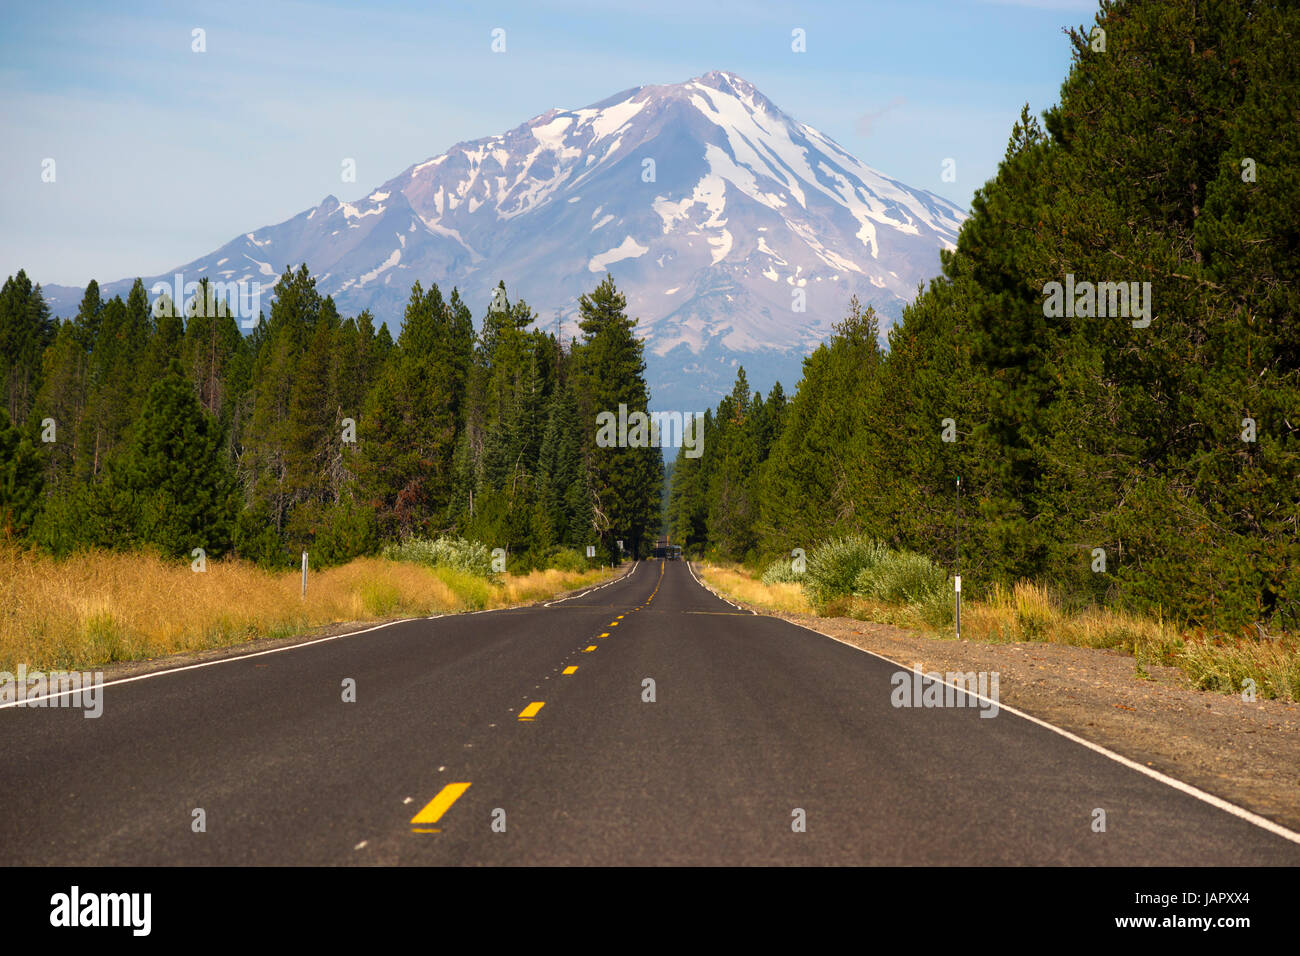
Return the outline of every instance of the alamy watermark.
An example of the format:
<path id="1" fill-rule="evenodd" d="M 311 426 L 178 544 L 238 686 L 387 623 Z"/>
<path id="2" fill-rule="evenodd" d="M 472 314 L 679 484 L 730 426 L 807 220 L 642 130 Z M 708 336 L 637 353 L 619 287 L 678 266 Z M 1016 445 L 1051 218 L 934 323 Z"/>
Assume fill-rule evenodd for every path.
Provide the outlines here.
<path id="1" fill-rule="evenodd" d="M 940 672 L 923 673 L 921 664 L 915 664 L 912 671 L 897 671 L 891 677 L 891 705 L 896 708 L 934 708 L 977 707 L 981 709 L 980 718 L 996 717 L 999 711 L 999 672 Z"/>
<path id="2" fill-rule="evenodd" d="M 1146 328 L 1151 324 L 1152 292 L 1150 282 L 1075 282 L 1074 274 L 1068 273 L 1064 283 L 1049 281 L 1043 287 L 1043 315 L 1050 318 L 1073 317 L 1108 317 L 1131 318 L 1133 328 Z"/>
<path id="3" fill-rule="evenodd" d="M 211 281 L 206 282 L 207 302 L 199 302 L 201 285 L 198 281 L 185 281 L 183 273 L 177 272 L 171 285 L 164 281 L 155 282 L 150 290 L 153 296 L 152 311 L 154 318 L 187 314 L 190 306 L 195 305 L 201 315 L 214 314 L 218 305 L 224 305 L 231 315 L 238 319 L 242 328 L 250 329 L 255 326 L 261 311 L 261 283 L 257 281 Z"/>
<path id="4" fill-rule="evenodd" d="M 0 671 L 0 706 L 65 708 L 82 707 L 86 718 L 99 718 L 103 711 L 103 672 L 71 672 L 57 671 L 46 674 L 39 671 L 28 672 L 25 664 L 20 664 L 16 675 L 7 671 Z"/>
<path id="5" fill-rule="evenodd" d="M 703 454 L 705 412 L 683 413 L 678 411 L 628 412 L 627 404 L 619 403 L 617 416 L 613 411 L 602 411 L 597 414 L 596 445 L 601 448 L 620 447 L 633 447 L 684 448 L 686 458 L 698 458 Z"/>
<path id="6" fill-rule="evenodd" d="M 83 892 L 78 885 L 72 885 L 68 893 L 56 893 L 50 897 L 51 912 L 49 920 L 52 927 L 61 928 L 94 927 L 129 928 L 136 937 L 148 936 L 151 931 L 152 894 L 148 892 L 97 893 Z"/>

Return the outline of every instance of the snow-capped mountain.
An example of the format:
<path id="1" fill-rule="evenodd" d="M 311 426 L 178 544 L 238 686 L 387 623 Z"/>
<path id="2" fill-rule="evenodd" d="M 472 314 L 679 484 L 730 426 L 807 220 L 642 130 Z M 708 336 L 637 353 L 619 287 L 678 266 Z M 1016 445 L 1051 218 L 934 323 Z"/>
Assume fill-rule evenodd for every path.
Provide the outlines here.
<path id="1" fill-rule="evenodd" d="M 777 375 L 792 390 L 802 358 L 842 316 L 852 293 L 875 306 L 887 323 L 939 267 L 938 249 L 953 246 L 965 212 L 945 199 L 904 185 L 867 166 L 826 135 L 785 115 L 751 84 L 732 73 L 712 72 L 684 83 L 630 89 L 581 110 L 552 109 L 503 134 L 464 143 L 408 168 L 355 203 L 331 197 L 285 222 L 255 230 L 146 284 L 183 272 L 185 279 L 258 280 L 269 288 L 286 266 L 305 262 L 345 315 L 368 308 L 396 334 L 412 283 L 456 286 L 481 316 L 499 279 L 504 279 L 511 299 L 525 298 L 549 329 L 560 319 L 571 335 L 579 298 L 611 271 L 645 337 L 655 407 L 701 409 L 729 390 L 738 363 L 746 365 L 752 384 L 765 388 Z M 49 288 L 57 315 L 73 313 L 81 290 Z M 130 287 L 126 281 L 105 286 L 110 295 Z"/>

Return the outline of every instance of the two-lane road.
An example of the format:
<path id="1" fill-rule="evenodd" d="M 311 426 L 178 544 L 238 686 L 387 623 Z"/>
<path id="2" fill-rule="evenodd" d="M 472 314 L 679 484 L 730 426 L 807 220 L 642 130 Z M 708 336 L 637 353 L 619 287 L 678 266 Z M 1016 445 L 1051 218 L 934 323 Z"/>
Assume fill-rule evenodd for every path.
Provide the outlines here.
<path id="1" fill-rule="evenodd" d="M 399 622 L 336 638 L 107 685 L 100 719 L 85 719 L 79 709 L 0 708 L 0 848 L 10 864 L 1133 864 L 1297 865 L 1300 844 L 1008 711 L 981 718 L 982 707 L 895 707 L 890 698 L 898 666 L 788 623 L 739 611 L 701 587 L 685 563 L 654 561 L 597 590 L 545 606 Z M 356 702 L 343 700 L 348 679 L 355 682 Z M 1096 810 L 1105 810 L 1105 832 L 1095 831 Z"/>

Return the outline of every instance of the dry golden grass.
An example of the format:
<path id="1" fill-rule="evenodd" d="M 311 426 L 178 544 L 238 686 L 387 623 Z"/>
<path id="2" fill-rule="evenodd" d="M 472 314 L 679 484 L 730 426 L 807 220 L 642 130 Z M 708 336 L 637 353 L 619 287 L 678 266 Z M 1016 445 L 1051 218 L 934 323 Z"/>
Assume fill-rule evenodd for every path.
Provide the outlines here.
<path id="1" fill-rule="evenodd" d="M 806 597 L 801 585 L 791 582 L 784 582 L 766 585 L 739 566 L 700 563 L 696 565 L 699 576 L 715 590 L 731 599 L 753 606 L 786 613 L 813 614 L 813 609 Z"/>
<path id="2" fill-rule="evenodd" d="M 1130 652 L 1149 663 L 1173 663 L 1171 658 L 1184 639 L 1178 630 L 1165 622 L 1105 608 L 1094 607 L 1075 613 L 1065 613 L 1048 590 L 1040 585 L 1021 581 L 1009 590 L 996 584 L 986 600 L 963 603 L 963 637 L 972 640 L 996 642 L 1009 641 L 1043 641 L 1098 648 L 1117 648 Z"/>
<path id="3" fill-rule="evenodd" d="M 1181 630 L 1164 620 L 1095 607 L 1071 614 L 1064 612 L 1047 589 L 1021 581 L 1011 592 L 996 586 L 989 599 L 963 608 L 963 636 L 974 640 L 1045 641 L 1091 647 L 1117 648 L 1133 655 L 1140 674 L 1148 664 L 1177 666 L 1201 688 L 1240 694 L 1249 679 L 1254 681 L 1258 697 L 1300 700 L 1300 642 L 1295 635 L 1284 635 L 1267 642 L 1244 636 L 1232 637 Z"/>
<path id="4" fill-rule="evenodd" d="M 1203 689 L 1239 694 L 1252 679 L 1258 697 L 1300 701 L 1300 637 L 1285 634 L 1272 641 L 1260 641 L 1247 636 L 1233 638 L 1180 630 L 1164 620 L 1095 607 L 1074 613 L 1066 612 L 1047 587 L 1023 581 L 1009 589 L 996 585 L 985 600 L 963 602 L 962 638 L 975 641 L 992 642 L 1041 641 L 1096 648 L 1115 648 L 1134 655 L 1136 672 L 1145 675 L 1145 664 L 1177 666 Z M 953 595 L 946 595 L 926 606 L 900 606 L 848 597 L 832 600 L 824 610 L 824 616 L 849 616 L 953 637 Z M 815 614 L 797 584 L 766 585 L 738 566 L 702 565 L 700 573 L 715 590 L 743 603 L 776 611 Z"/>
<path id="5" fill-rule="evenodd" d="M 192 572 L 188 564 L 163 560 L 147 554 L 89 553 L 61 561 L 0 542 L 0 670 L 13 671 L 19 662 L 33 669 L 75 669 L 238 643 L 253 638 L 290 636 L 317 626 L 511 606 L 612 577 L 615 571 L 568 573 L 551 570 L 517 576 L 507 575 L 499 585 L 456 571 L 368 557 L 309 575 L 307 598 L 300 597 L 300 572 L 270 573 L 238 560 L 210 562 L 203 573 Z"/>

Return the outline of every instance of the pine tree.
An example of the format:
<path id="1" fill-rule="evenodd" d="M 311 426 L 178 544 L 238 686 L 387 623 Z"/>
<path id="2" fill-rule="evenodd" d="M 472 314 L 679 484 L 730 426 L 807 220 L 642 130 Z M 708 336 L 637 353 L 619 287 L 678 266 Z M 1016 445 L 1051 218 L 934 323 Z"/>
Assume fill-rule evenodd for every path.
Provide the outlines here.
<path id="1" fill-rule="evenodd" d="M 17 274 L 8 278 L 0 290 L 0 398 L 11 422 L 20 426 L 26 421 L 41 381 L 41 356 L 56 331 L 38 284 L 34 286 L 22 269 Z"/>
<path id="2" fill-rule="evenodd" d="M 210 559 L 221 555 L 230 549 L 237 505 L 233 474 L 223 451 L 223 442 L 218 423 L 201 408 L 192 388 L 177 365 L 151 389 L 132 434 L 132 440 L 120 458 L 111 461 L 105 484 L 109 496 L 120 496 L 113 508 L 131 514 L 136 540 L 157 546 L 166 554 L 188 557 L 195 548 L 202 548 Z"/>
<path id="3" fill-rule="evenodd" d="M 85 290 L 77 312 L 72 321 L 81 349 L 89 353 L 98 338 L 105 304 L 102 299 L 97 281 L 91 279 Z"/>
<path id="4" fill-rule="evenodd" d="M 466 438 L 455 478 L 461 490 L 455 507 L 463 527 L 473 536 L 490 541 L 515 555 L 526 556 L 538 549 L 553 530 L 539 531 L 535 524 L 539 519 L 537 508 L 539 458 L 546 424 L 546 411 L 555 387 L 559 343 L 545 332 L 528 330 L 537 317 L 523 300 L 510 303 L 503 281 L 484 320 L 470 375 L 465 418 Z"/>
<path id="5" fill-rule="evenodd" d="M 375 510 L 384 536 L 432 533 L 448 529 L 452 498 L 450 484 L 455 465 L 458 417 L 464 402 L 463 369 L 467 367 L 466 342 L 463 335 L 463 314 L 448 309 L 436 284 L 426 293 L 417 281 L 412 290 L 401 335 L 377 385 L 371 391 L 359 429 L 357 473 L 362 496 Z"/>
<path id="6" fill-rule="evenodd" d="M 538 458 L 537 498 L 534 524 L 538 549 L 547 551 L 556 546 L 578 548 L 594 542 L 590 497 L 584 465 L 584 443 L 576 397 L 572 385 L 567 383 L 556 388 L 548 405 L 546 425 Z"/>
<path id="7" fill-rule="evenodd" d="M 243 336 L 228 304 L 217 296 L 206 279 L 202 279 L 195 297 L 188 306 L 184 337 L 180 349 L 186 374 L 194 384 L 197 398 L 208 414 L 220 419 L 228 417 L 226 382 L 230 364 L 241 349 Z"/>
<path id="8" fill-rule="evenodd" d="M 802 380 L 785 413 L 786 425 L 773 446 L 760 491 L 759 533 L 766 551 L 787 553 L 794 547 L 808 548 L 811 541 L 860 529 L 871 512 L 864 498 L 871 490 L 860 486 L 861 471 L 850 452 L 856 436 L 866 434 L 866 411 L 875 399 L 876 379 L 882 359 L 878 338 L 878 321 L 872 307 L 862 307 L 854 297 L 844 320 L 836 325 L 830 340 L 805 359 Z"/>
<path id="9" fill-rule="evenodd" d="M 700 455 L 688 458 L 686 444 L 679 450 L 674 462 L 672 485 L 669 492 L 667 524 L 671 538 L 683 547 L 683 552 L 699 552 L 708 542 L 709 480 L 716 455 L 717 435 L 713 410 L 709 409 L 705 413 L 700 433 L 695 436 Z"/>
<path id="10" fill-rule="evenodd" d="M 0 535 L 11 537 L 24 535 L 35 520 L 40 510 L 43 479 L 41 457 L 30 440 L 10 420 L 6 411 L 0 407 Z"/>
<path id="11" fill-rule="evenodd" d="M 268 561 L 287 560 L 302 542 L 303 527 L 312 523 L 305 518 L 299 522 L 292 547 L 285 537 L 293 506 L 311 498 L 320 480 L 318 464 L 326 455 L 317 445 L 326 439 L 318 420 L 326 414 L 320 407 L 320 389 L 329 383 L 329 340 L 317 344 L 307 368 L 307 355 L 317 333 L 326 338 L 337 313 L 317 292 L 315 280 L 303 264 L 297 271 L 287 268 L 277 285 L 277 294 L 269 319 L 256 330 L 257 352 L 253 362 L 241 453 L 239 457 L 239 478 L 254 518 L 240 524 L 239 549 Z M 277 551 L 272 547 L 265 526 L 268 522 L 285 547 Z"/>
<path id="12" fill-rule="evenodd" d="M 716 419 L 716 456 L 710 460 L 714 466 L 709 477 L 707 492 L 709 504 L 707 519 L 708 537 L 723 557 L 732 560 L 742 560 L 751 554 L 757 542 L 755 530 L 757 503 L 752 497 L 752 478 L 760 462 L 757 438 L 755 434 L 756 417 L 762 414 L 761 396 L 751 395 L 744 369 L 740 367 L 731 395 L 719 404 Z"/>
<path id="13" fill-rule="evenodd" d="M 659 449 L 648 446 L 649 435 L 646 427 L 647 447 L 630 447 L 633 436 L 629 429 L 629 447 L 600 447 L 595 440 L 600 412 L 619 417 L 621 404 L 628 412 L 646 412 L 649 397 L 644 375 L 643 343 L 634 335 L 636 320 L 626 317 L 626 300 L 608 275 L 592 293 L 581 296 L 579 304 L 582 341 L 573 347 L 580 420 L 591 439 L 587 443 L 587 464 L 594 528 L 607 554 L 616 555 L 615 540 L 623 540 L 630 554 L 645 555 L 653 546 L 659 526 L 659 494 L 664 464 Z"/>
<path id="14" fill-rule="evenodd" d="M 63 321 L 58 327 L 53 341 L 42 356 L 41 388 L 37 395 L 30 419 L 33 431 L 41 435 L 48 452 L 46 459 L 45 484 L 48 489 L 54 490 L 71 481 L 78 455 L 78 436 L 87 398 L 87 368 L 90 358 L 81 344 L 81 337 L 72 321 Z M 52 437 L 53 441 L 47 441 L 45 435 Z"/>

